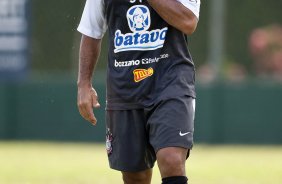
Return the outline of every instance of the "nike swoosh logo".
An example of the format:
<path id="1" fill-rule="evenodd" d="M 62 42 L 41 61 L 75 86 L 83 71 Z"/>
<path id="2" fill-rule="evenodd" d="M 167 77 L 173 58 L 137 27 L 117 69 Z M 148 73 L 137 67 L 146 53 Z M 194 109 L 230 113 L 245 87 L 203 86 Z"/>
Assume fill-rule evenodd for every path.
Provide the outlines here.
<path id="1" fill-rule="evenodd" d="M 191 132 L 182 133 L 180 130 L 179 134 L 180 136 L 184 136 L 190 134 Z"/>

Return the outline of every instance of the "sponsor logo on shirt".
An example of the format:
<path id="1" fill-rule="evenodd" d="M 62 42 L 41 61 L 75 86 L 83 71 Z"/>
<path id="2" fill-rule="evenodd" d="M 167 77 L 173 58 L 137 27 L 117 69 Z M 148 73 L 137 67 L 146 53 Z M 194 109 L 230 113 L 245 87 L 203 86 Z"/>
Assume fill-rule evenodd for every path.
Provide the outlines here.
<path id="1" fill-rule="evenodd" d="M 139 82 L 153 75 L 154 73 L 154 71 L 152 67 L 151 67 L 147 69 L 135 69 L 133 72 L 134 76 L 134 80 L 135 82 Z"/>
<path id="2" fill-rule="evenodd" d="M 146 65 L 156 63 L 163 61 L 165 61 L 165 59 L 169 58 L 169 54 L 161 54 L 160 56 L 151 58 L 145 58 L 138 60 L 139 59 L 135 60 L 123 61 L 119 61 L 115 60 L 114 65 L 116 68 L 119 67 L 125 67 L 138 66 L 142 64 L 142 65 Z"/>
<path id="3" fill-rule="evenodd" d="M 133 33 L 122 33 L 121 30 L 116 30 L 115 35 L 114 45 L 115 47 L 114 52 L 116 53 L 125 51 L 140 50 L 142 51 L 147 50 L 155 50 L 163 47 L 165 40 L 168 28 L 159 29 L 148 31 L 150 27 L 151 23 L 151 18 L 149 8 L 143 5 L 135 5 L 128 9 L 126 16 L 127 17 L 128 25 L 130 29 Z"/>
<path id="4" fill-rule="evenodd" d="M 129 27 L 132 32 L 143 31 L 145 31 L 149 29 L 151 22 L 150 12 L 148 8 L 146 6 L 142 5 L 138 5 L 131 7 L 127 12 L 127 18 Z"/>

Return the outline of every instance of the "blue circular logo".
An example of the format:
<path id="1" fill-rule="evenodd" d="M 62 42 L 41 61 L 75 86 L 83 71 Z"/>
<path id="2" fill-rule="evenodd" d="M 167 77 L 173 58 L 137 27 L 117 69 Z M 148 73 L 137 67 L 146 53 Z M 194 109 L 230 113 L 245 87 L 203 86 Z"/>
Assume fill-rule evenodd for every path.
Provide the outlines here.
<path id="1" fill-rule="evenodd" d="M 127 11 L 127 18 L 129 27 L 132 32 L 137 32 L 146 31 L 149 29 L 151 22 L 150 12 L 148 8 L 146 6 L 142 5 L 136 5 L 132 7 Z"/>

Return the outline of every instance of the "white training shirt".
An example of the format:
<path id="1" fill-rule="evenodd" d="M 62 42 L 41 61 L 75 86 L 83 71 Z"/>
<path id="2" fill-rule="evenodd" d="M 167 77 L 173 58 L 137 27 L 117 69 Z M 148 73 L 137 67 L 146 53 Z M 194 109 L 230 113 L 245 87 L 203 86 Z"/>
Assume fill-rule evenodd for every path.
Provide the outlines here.
<path id="1" fill-rule="evenodd" d="M 78 26 L 77 30 L 81 33 L 87 36 L 97 39 L 101 39 L 104 35 L 107 29 L 107 26 L 104 9 L 104 0 L 87 0 L 84 9 L 79 26 Z M 176 0 L 181 3 L 186 7 L 193 12 L 195 16 L 199 19 L 200 7 L 200 5 L 201 1 L 199 0 Z"/>

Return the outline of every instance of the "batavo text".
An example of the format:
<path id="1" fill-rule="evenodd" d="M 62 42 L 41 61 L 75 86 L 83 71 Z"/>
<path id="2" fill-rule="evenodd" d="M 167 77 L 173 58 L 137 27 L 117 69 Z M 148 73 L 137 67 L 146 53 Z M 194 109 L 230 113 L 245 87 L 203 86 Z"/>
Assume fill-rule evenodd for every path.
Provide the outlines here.
<path id="1" fill-rule="evenodd" d="M 114 52 L 116 53 L 125 51 L 136 50 L 155 50 L 163 47 L 168 29 L 166 26 L 165 28 L 161 29 L 152 30 L 152 31 L 139 32 L 122 34 L 120 30 L 115 31 L 114 47 L 115 46 Z"/>
<path id="2" fill-rule="evenodd" d="M 153 63 L 157 63 L 161 61 L 163 59 L 169 58 L 169 54 L 163 54 L 158 57 L 152 58 L 146 58 L 139 60 L 122 61 L 116 61 L 115 59 L 115 67 L 122 67 L 139 66 L 141 64 L 145 65 Z"/>

